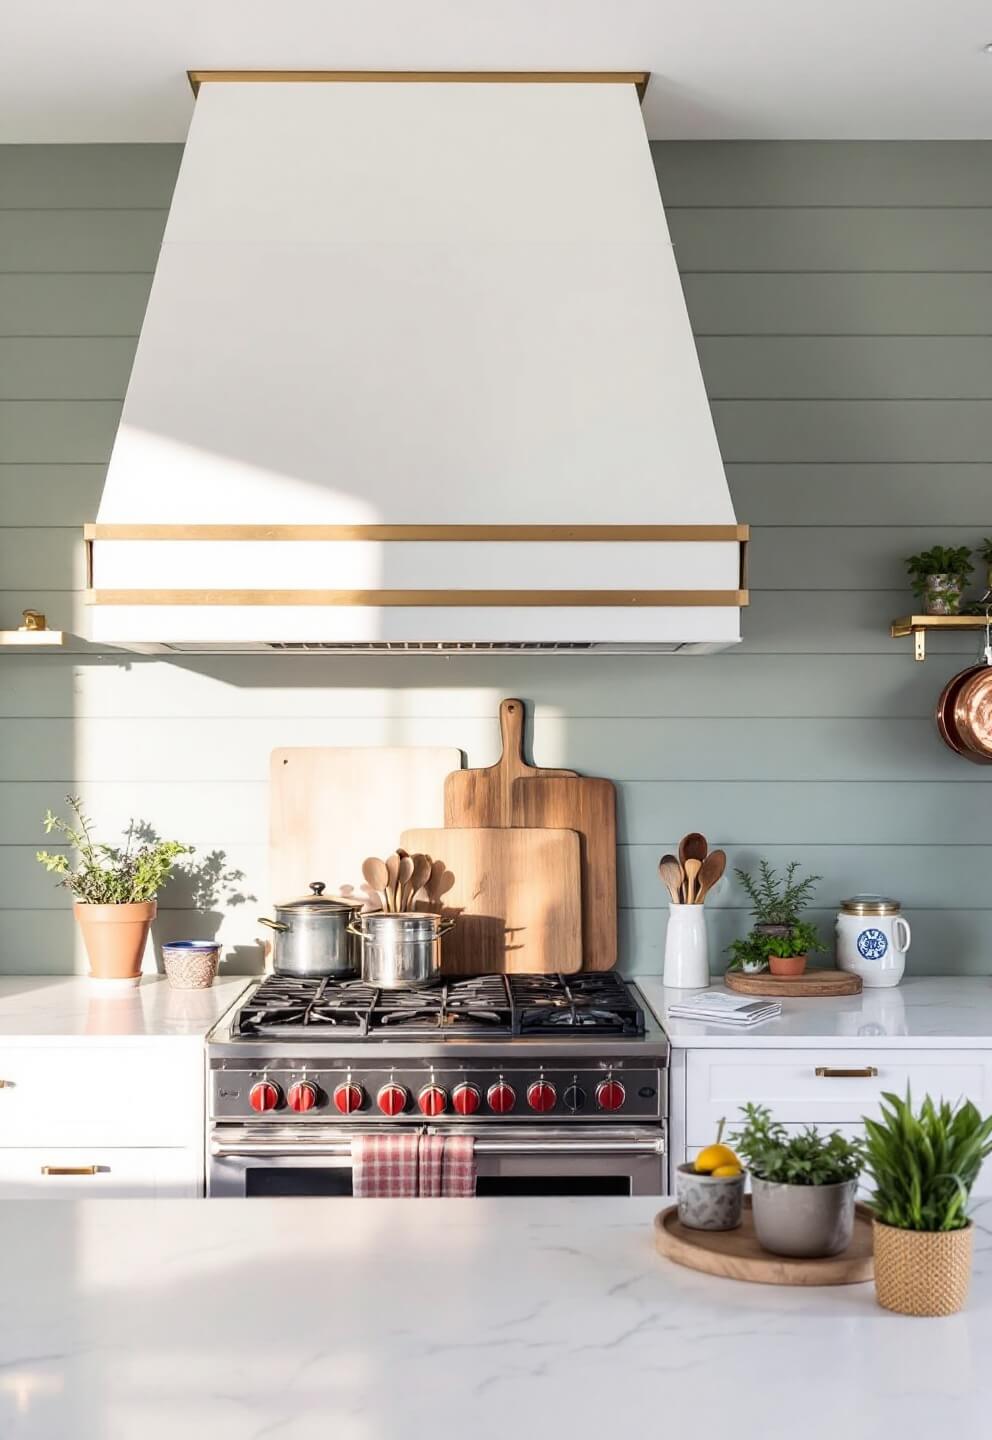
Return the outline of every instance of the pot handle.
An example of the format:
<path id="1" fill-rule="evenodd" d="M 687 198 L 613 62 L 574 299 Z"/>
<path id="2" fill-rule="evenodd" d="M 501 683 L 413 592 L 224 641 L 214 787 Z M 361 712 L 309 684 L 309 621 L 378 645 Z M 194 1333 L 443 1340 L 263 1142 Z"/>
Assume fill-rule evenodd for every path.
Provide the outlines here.
<path id="1" fill-rule="evenodd" d="M 289 931 L 291 927 L 284 923 L 265 917 L 258 917 L 257 923 L 258 923 L 274 931 L 281 932 L 285 932 Z"/>
<path id="2" fill-rule="evenodd" d="M 439 939 L 453 928 L 456 922 L 454 918 L 441 921 L 434 938 Z M 367 938 L 367 931 L 352 921 L 347 926 L 348 933 L 355 935 L 361 938 Z M 275 929 L 275 922 L 260 922 L 272 924 Z M 370 912 L 377 914 L 385 912 Z"/>

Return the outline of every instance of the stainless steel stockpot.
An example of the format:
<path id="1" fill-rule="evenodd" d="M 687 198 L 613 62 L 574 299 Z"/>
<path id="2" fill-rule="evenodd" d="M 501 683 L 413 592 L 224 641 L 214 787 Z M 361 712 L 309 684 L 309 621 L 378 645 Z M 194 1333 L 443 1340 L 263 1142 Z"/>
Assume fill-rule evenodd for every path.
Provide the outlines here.
<path id="1" fill-rule="evenodd" d="M 310 885 L 310 895 L 274 907 L 276 918 L 259 917 L 259 922 L 273 932 L 272 952 L 274 974 L 298 978 L 343 978 L 355 976 L 360 967 L 361 947 L 351 928 L 355 917 L 361 913 L 363 903 L 324 898 L 325 885 L 318 881 Z"/>
<path id="2" fill-rule="evenodd" d="M 441 937 L 453 927 L 454 920 L 444 920 L 437 914 L 420 912 L 365 912 L 349 926 L 350 933 L 358 938 L 361 945 L 361 975 L 366 983 L 385 989 L 393 989 L 429 986 L 441 977 Z"/>

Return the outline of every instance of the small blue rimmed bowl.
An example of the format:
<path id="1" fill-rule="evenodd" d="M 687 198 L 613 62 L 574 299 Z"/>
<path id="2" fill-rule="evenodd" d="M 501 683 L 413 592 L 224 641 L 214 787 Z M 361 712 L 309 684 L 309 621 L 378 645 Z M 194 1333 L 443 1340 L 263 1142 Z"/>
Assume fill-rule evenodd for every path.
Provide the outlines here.
<path id="1" fill-rule="evenodd" d="M 163 945 L 162 950 L 165 972 L 171 986 L 177 989 L 188 990 L 210 988 L 216 976 L 222 947 L 217 942 L 189 940 L 169 942 Z"/>

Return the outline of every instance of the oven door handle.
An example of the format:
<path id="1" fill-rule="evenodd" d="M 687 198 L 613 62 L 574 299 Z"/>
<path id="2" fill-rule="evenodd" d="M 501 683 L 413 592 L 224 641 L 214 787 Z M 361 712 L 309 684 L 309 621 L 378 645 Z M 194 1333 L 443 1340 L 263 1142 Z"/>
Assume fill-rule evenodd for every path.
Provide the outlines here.
<path id="1" fill-rule="evenodd" d="M 665 1141 L 658 1137 L 641 1140 L 594 1140 L 576 1141 L 538 1140 L 523 1143 L 508 1141 L 476 1139 L 475 1152 L 481 1155 L 536 1155 L 641 1154 L 664 1155 Z M 351 1155 L 351 1146 L 349 1141 L 311 1141 L 301 1138 L 293 1141 L 273 1140 L 252 1140 L 225 1142 L 215 1139 L 211 1143 L 211 1154 L 218 1158 L 236 1158 L 313 1156 L 340 1157 Z"/>

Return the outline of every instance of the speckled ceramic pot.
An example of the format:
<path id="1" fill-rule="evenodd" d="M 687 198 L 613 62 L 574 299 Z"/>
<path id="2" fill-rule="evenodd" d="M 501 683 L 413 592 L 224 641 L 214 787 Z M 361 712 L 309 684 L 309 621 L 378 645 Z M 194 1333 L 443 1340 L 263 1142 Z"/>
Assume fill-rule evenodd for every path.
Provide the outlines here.
<path id="1" fill-rule="evenodd" d="M 679 1221 L 688 1228 L 713 1231 L 735 1229 L 741 1222 L 745 1177 L 743 1173 L 736 1177 L 716 1177 L 695 1172 L 691 1163 L 678 1166 L 676 1173 L 676 1191 Z"/>

